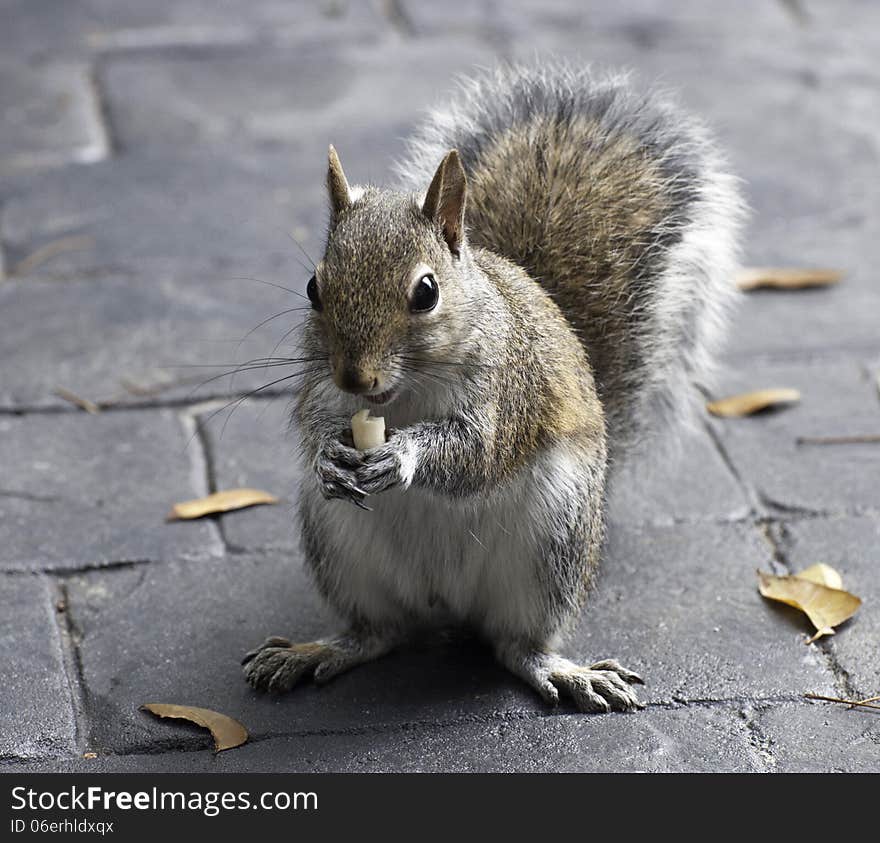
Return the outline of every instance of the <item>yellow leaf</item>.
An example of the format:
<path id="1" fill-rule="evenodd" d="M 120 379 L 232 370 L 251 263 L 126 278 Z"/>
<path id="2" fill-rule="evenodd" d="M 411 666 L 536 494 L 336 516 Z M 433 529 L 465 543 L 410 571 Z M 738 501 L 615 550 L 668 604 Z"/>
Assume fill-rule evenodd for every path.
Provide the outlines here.
<path id="1" fill-rule="evenodd" d="M 172 704 L 151 703 L 140 706 L 142 709 L 162 718 L 184 719 L 210 730 L 214 739 L 216 752 L 234 748 L 243 744 L 247 741 L 249 736 L 247 730 L 241 723 L 234 719 L 209 709 Z"/>
<path id="2" fill-rule="evenodd" d="M 274 504 L 278 502 L 278 498 L 266 492 L 250 488 L 237 488 L 211 494 L 205 497 L 178 503 L 174 505 L 166 520 L 170 521 L 195 519 L 207 515 L 225 512 L 263 504 Z"/>
<path id="3" fill-rule="evenodd" d="M 799 579 L 803 579 L 817 583 L 833 589 L 843 590 L 843 586 L 842 579 L 839 573 L 833 568 L 823 563 L 817 563 L 794 575 Z"/>
<path id="4" fill-rule="evenodd" d="M 836 284 L 842 280 L 843 275 L 841 271 L 829 269 L 767 268 L 748 268 L 740 271 L 736 278 L 736 283 L 740 290 L 748 291 L 765 288 L 780 289 L 801 289 Z"/>
<path id="5" fill-rule="evenodd" d="M 732 396 L 707 403 L 707 410 L 714 415 L 725 417 L 736 417 L 748 415 L 782 404 L 792 403 L 800 400 L 800 394 L 798 390 L 787 388 L 770 388 Z"/>
<path id="6" fill-rule="evenodd" d="M 842 589 L 828 586 L 817 580 L 830 576 L 828 572 L 839 577 L 835 571 L 827 566 L 816 565 L 804 571 L 811 576 L 805 578 L 800 575 L 784 576 L 775 576 L 758 571 L 760 594 L 766 598 L 789 605 L 801 610 L 807 615 L 817 632 L 807 643 L 811 642 L 825 635 L 835 634 L 833 628 L 851 617 L 861 605 L 861 599 Z"/>

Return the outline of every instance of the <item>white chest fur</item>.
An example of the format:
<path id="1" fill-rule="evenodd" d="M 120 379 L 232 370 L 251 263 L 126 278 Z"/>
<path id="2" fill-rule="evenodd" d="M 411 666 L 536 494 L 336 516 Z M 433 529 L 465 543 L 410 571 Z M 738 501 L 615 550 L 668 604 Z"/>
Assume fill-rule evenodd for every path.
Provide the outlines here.
<path id="1" fill-rule="evenodd" d="M 571 506 L 558 506 L 560 495 L 578 494 L 574 464 L 560 452 L 546 454 L 537 464 L 492 494 L 456 501 L 413 487 L 405 491 L 391 490 L 369 498 L 373 512 L 364 512 L 343 501 L 325 501 L 311 482 L 303 492 L 312 496 L 314 516 L 325 522 L 326 546 L 322 547 L 322 558 L 348 602 L 374 621 L 398 622 L 408 616 L 428 625 L 455 622 L 476 626 L 494 637 L 516 636 L 545 626 L 547 608 L 544 592 L 547 574 L 546 552 L 555 533 L 568 527 L 557 522 L 557 512 L 571 510 Z"/>

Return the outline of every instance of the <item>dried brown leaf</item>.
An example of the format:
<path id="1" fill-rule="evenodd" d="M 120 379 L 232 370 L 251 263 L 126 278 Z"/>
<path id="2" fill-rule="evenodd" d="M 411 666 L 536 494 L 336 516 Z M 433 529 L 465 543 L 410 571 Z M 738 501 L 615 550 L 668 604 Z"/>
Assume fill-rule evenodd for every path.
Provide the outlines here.
<path id="1" fill-rule="evenodd" d="M 760 594 L 766 598 L 792 606 L 804 612 L 817 630 L 807 643 L 835 632 L 833 628 L 851 617 L 861 605 L 861 599 L 840 587 L 828 586 L 827 582 L 843 584 L 839 574 L 827 565 L 814 565 L 797 575 L 777 576 L 758 571 Z"/>
<path id="2" fill-rule="evenodd" d="M 781 289 L 792 290 L 826 286 L 838 283 L 843 279 L 843 273 L 837 270 L 825 269 L 771 268 L 749 268 L 741 270 L 736 277 L 736 283 L 739 289 L 746 291 L 761 289 Z"/>
<path id="3" fill-rule="evenodd" d="M 707 410 L 714 415 L 725 417 L 739 417 L 753 414 L 757 412 L 784 404 L 794 403 L 800 400 L 800 392 L 794 389 L 786 388 L 770 388 L 736 395 L 710 402 L 706 406 Z"/>
<path id="4" fill-rule="evenodd" d="M 141 705 L 141 709 L 163 718 L 184 719 L 209 730 L 212 734 L 215 744 L 215 752 L 219 752 L 239 746 L 245 743 L 249 736 L 245 727 L 235 719 L 209 709 L 174 704 L 154 703 Z"/>
<path id="5" fill-rule="evenodd" d="M 208 515 L 236 510 L 258 505 L 278 503 L 279 499 L 275 496 L 264 491 L 250 488 L 237 488 L 214 493 L 202 498 L 176 503 L 167 517 L 167 521 L 196 519 Z"/>

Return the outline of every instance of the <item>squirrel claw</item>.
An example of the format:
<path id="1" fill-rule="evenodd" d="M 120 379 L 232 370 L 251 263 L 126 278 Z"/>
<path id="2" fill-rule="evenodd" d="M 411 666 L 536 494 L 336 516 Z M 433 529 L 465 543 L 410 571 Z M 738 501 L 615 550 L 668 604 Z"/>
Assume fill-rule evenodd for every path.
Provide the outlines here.
<path id="1" fill-rule="evenodd" d="M 645 707 L 639 701 L 629 686 L 629 681 L 616 671 L 609 669 L 595 669 L 573 665 L 553 672 L 550 677 L 551 681 L 572 699 L 579 711 L 586 712 L 606 713 L 612 711 L 627 711 Z"/>
<path id="2" fill-rule="evenodd" d="M 615 673 L 623 680 L 629 684 L 634 684 L 645 685 L 644 680 L 637 674 L 625 668 L 616 659 L 606 659 L 595 663 L 590 666 L 591 670 L 611 671 Z"/>
<path id="3" fill-rule="evenodd" d="M 271 647 L 288 647 L 292 644 L 288 639 L 277 636 L 271 636 L 264 641 L 260 646 L 249 651 L 245 655 L 242 659 L 241 664 L 246 665 L 260 652 L 265 649 Z"/>
<path id="4" fill-rule="evenodd" d="M 555 704 L 561 694 L 568 695 L 580 712 L 603 713 L 614 711 L 629 711 L 643 707 L 630 686 L 634 684 L 645 684 L 641 678 L 612 659 L 600 661 L 587 668 L 553 653 L 527 650 L 515 647 L 498 649 L 498 659 L 535 689 L 548 703 Z"/>

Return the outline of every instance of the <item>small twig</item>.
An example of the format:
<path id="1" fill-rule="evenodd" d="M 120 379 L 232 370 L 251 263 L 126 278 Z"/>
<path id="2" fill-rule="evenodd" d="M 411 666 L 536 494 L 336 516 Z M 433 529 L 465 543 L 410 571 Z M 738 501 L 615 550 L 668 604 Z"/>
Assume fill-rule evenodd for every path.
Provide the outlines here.
<path id="1" fill-rule="evenodd" d="M 809 699 L 833 702 L 848 705 L 852 707 L 863 707 L 878 710 L 880 710 L 880 705 L 875 705 L 871 703 L 875 700 L 880 699 L 880 697 L 869 698 L 868 700 L 860 701 L 820 695 L 810 693 L 806 693 L 804 696 Z"/>
<path id="2" fill-rule="evenodd" d="M 18 276 L 26 274 L 40 265 L 65 252 L 89 250 L 95 246 L 95 239 L 87 235 L 77 235 L 65 237 L 49 242 L 21 260 L 12 270 L 10 274 Z"/>
<path id="3" fill-rule="evenodd" d="M 797 437 L 796 442 L 797 445 L 816 445 L 871 444 L 880 443 L 880 434 L 869 434 L 865 435 L 839 436 L 813 437 Z"/>
<path id="4" fill-rule="evenodd" d="M 768 288 L 773 289 L 796 290 L 825 286 L 838 283 L 843 279 L 843 272 L 831 269 L 809 269 L 770 267 L 762 268 L 747 268 L 740 271 L 736 277 L 736 284 L 740 290 L 749 291 Z"/>
<path id="5" fill-rule="evenodd" d="M 81 397 L 67 389 L 60 387 L 55 389 L 55 394 L 59 397 L 71 403 L 89 413 L 94 415 L 101 412 L 101 408 L 97 403 Z"/>

